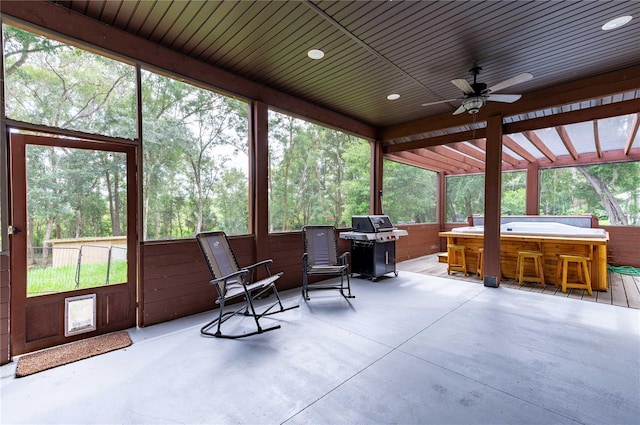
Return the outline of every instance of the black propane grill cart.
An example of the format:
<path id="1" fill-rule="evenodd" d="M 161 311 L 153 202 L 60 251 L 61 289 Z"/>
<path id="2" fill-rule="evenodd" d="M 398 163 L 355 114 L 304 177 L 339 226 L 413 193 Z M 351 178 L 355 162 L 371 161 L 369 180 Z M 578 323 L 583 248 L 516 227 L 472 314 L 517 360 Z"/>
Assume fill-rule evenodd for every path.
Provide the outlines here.
<path id="1" fill-rule="evenodd" d="M 406 230 L 395 229 L 389 217 L 385 215 L 369 215 L 365 216 L 352 216 L 352 230 L 348 232 L 340 232 L 340 238 L 351 241 L 351 273 L 369 277 L 374 281 L 379 277 L 392 272 L 397 276 L 396 265 L 395 242 L 399 237 L 408 235 Z"/>

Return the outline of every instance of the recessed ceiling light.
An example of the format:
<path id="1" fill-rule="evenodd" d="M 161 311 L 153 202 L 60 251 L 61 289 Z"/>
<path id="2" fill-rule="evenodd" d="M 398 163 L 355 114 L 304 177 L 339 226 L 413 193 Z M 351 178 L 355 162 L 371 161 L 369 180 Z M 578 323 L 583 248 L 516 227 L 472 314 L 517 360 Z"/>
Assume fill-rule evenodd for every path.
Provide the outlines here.
<path id="1" fill-rule="evenodd" d="M 624 25 L 630 21 L 631 21 L 632 17 L 633 16 L 628 15 L 624 16 L 618 17 L 609 21 L 605 23 L 602 27 L 603 30 L 609 30 L 618 28 Z"/>
<path id="2" fill-rule="evenodd" d="M 314 59 L 319 59 L 323 58 L 325 54 L 324 53 L 322 50 L 316 49 L 311 49 L 313 50 L 309 50 L 307 54 L 309 58 Z"/>
<path id="3" fill-rule="evenodd" d="M 396 100 L 400 98 L 400 95 L 398 94 L 391 94 L 387 96 L 387 99 L 390 100 Z"/>

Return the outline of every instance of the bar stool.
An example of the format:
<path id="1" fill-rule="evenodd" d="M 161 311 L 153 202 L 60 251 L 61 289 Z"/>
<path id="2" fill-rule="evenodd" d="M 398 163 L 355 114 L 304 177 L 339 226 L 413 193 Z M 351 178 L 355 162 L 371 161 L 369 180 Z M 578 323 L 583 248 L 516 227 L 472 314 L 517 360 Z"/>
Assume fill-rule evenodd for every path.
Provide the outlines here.
<path id="1" fill-rule="evenodd" d="M 546 287 L 544 280 L 544 274 L 543 253 L 539 251 L 519 251 L 516 268 L 518 275 L 518 282 L 521 287 L 523 284 L 524 280 L 534 282 L 540 282 L 542 287 Z M 536 275 L 534 276 L 530 276 L 524 275 L 525 264 L 527 259 L 532 259 Z"/>
<path id="2" fill-rule="evenodd" d="M 560 284 L 563 293 L 567 293 L 567 288 L 586 289 L 589 295 L 592 295 L 592 289 L 590 275 L 588 265 L 589 257 L 576 255 L 566 255 L 562 254 L 558 256 L 558 263 L 556 277 L 556 286 Z M 576 263 L 577 274 L 578 276 L 578 281 L 574 282 L 568 282 L 568 274 L 569 264 Z"/>
<path id="3" fill-rule="evenodd" d="M 465 253 L 465 248 L 463 245 L 451 244 L 447 245 L 448 266 L 447 270 L 449 275 L 451 274 L 451 271 L 458 271 L 463 272 L 466 277 L 467 275 L 467 271 Z"/>
<path id="4" fill-rule="evenodd" d="M 477 274 L 482 281 L 484 277 L 484 248 L 479 248 L 478 251 L 478 259 Z"/>

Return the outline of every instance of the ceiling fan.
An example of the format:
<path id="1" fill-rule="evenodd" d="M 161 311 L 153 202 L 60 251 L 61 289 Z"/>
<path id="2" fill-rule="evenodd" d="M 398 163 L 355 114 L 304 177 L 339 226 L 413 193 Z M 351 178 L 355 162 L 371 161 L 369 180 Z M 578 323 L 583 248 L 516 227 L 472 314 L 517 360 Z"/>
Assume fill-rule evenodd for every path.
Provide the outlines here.
<path id="1" fill-rule="evenodd" d="M 425 106 L 461 100 L 462 104 L 452 114 L 456 115 L 466 111 L 470 114 L 474 114 L 478 113 L 481 107 L 485 105 L 486 101 L 494 101 L 512 103 L 520 99 L 521 94 L 493 94 L 496 92 L 505 88 L 531 80 L 534 76 L 529 73 L 523 73 L 492 86 L 488 88 L 486 84 L 477 82 L 477 76 L 483 68 L 476 66 L 469 71 L 473 76 L 473 84 L 469 84 L 465 79 L 454 79 L 451 82 L 464 92 L 464 97 L 421 104 Z"/>

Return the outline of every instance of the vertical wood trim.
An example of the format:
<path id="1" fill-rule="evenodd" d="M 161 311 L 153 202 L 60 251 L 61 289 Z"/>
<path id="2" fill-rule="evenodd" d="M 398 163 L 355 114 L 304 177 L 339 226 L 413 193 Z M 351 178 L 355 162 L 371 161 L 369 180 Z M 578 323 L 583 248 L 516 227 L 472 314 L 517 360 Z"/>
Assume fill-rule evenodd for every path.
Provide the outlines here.
<path id="1" fill-rule="evenodd" d="M 7 230 L 8 226 L 8 216 L 9 212 L 8 207 L 9 190 L 8 183 L 8 139 L 6 130 L 4 92 L 4 84 L 0 84 L 0 232 L 2 241 L 0 243 L 0 311 L 5 311 L 10 314 L 11 299 L 10 292 L 11 287 L 9 265 L 8 246 L 9 246 Z M 11 359 L 10 348 L 10 321 L 8 316 L 4 318 L 0 313 L 0 365 L 8 363 Z M 0 55 L 0 69 L 4 69 L 4 55 Z M 0 46 L 4 46 L 3 32 L 0 30 Z"/>
<path id="2" fill-rule="evenodd" d="M 140 65 L 136 63 L 136 118 L 137 140 L 136 158 L 137 172 L 137 191 L 135 203 L 127 208 L 135 208 L 138 213 L 137 218 L 137 229 L 135 242 L 138 266 L 136 287 L 137 295 L 135 299 L 136 305 L 136 322 L 138 326 L 144 326 L 144 271 L 143 254 L 142 256 L 144 237 L 144 214 L 143 193 L 144 189 L 143 184 L 144 181 L 143 152 L 144 147 L 142 142 L 143 138 L 142 110 L 142 92 L 141 69 Z"/>
<path id="3" fill-rule="evenodd" d="M 26 288 L 22 285 L 17 285 L 16 282 L 26 282 L 26 241 L 19 243 L 19 237 L 11 236 L 9 241 L 10 261 L 9 265 L 11 285 L 10 292 L 10 339 L 9 343 L 11 352 L 18 352 L 25 346 L 26 332 L 26 323 L 24 309 L 26 302 Z M 11 176 L 10 201 L 12 207 L 10 213 L 10 221 L 12 225 L 22 230 L 21 238 L 26 238 L 27 232 L 27 217 L 14 214 L 16 210 L 26 211 L 27 206 L 26 191 L 26 166 L 25 162 L 26 150 L 26 143 L 22 134 L 13 134 L 8 137 Z"/>
<path id="4" fill-rule="evenodd" d="M 140 175 L 142 156 L 139 151 L 140 145 L 138 142 L 137 146 L 127 146 L 124 152 L 126 156 L 127 168 L 127 223 L 131 223 L 127 225 L 127 280 L 128 294 L 130 301 L 129 312 L 127 315 L 127 321 L 131 326 L 135 326 L 140 323 L 141 315 L 141 308 L 137 308 L 142 305 L 138 297 L 142 295 L 142 268 L 139 264 L 140 258 L 140 234 L 141 230 L 139 216 L 138 212 L 140 211 L 141 207 L 139 191 L 141 183 L 141 177 Z"/>
<path id="5" fill-rule="evenodd" d="M 251 121 L 250 132 L 252 150 L 251 155 L 249 179 L 253 184 L 250 190 L 250 217 L 253 217 L 251 230 L 255 236 L 256 258 L 270 258 L 268 238 L 269 232 L 268 206 L 269 174 L 268 129 L 268 105 L 262 102 L 255 101 L 251 105 L 250 117 Z"/>
<path id="6" fill-rule="evenodd" d="M 437 207 L 437 221 L 439 225 L 440 231 L 444 231 L 444 224 L 446 221 L 446 178 L 444 172 L 438 172 L 437 177 L 437 198 L 436 203 Z"/>
<path id="7" fill-rule="evenodd" d="M 490 116 L 487 122 L 485 185 L 485 197 L 484 250 L 485 254 L 484 285 L 490 287 L 498 287 L 500 283 L 500 224 L 501 202 L 501 169 L 502 147 L 502 115 Z"/>
<path id="8" fill-rule="evenodd" d="M 370 143 L 371 151 L 370 178 L 370 212 L 373 214 L 382 214 L 383 208 L 380 198 L 380 193 L 383 189 L 383 146 L 381 140 L 376 140 Z"/>
<path id="9" fill-rule="evenodd" d="M 526 176 L 526 215 L 539 215 L 539 164 L 536 162 L 527 165 Z"/>

